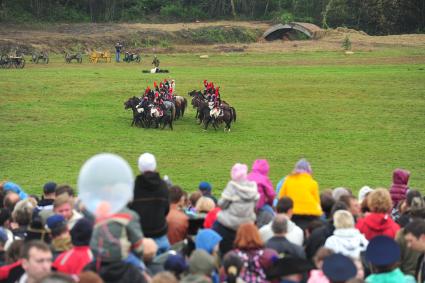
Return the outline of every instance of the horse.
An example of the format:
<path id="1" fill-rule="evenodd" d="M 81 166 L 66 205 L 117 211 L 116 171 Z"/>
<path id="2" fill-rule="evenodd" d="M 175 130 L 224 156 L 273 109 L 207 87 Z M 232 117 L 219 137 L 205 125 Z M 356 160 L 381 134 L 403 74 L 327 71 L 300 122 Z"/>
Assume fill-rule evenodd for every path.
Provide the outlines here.
<path id="1" fill-rule="evenodd" d="M 225 108 L 227 107 L 221 107 L 222 113 L 222 115 L 218 115 L 218 116 L 216 119 L 218 124 L 224 122 L 226 125 L 224 129 L 225 132 L 226 130 L 230 132 L 231 124 L 232 122 L 236 122 L 236 112 L 235 108 L 230 106 L 231 107 Z"/>
<path id="2" fill-rule="evenodd" d="M 176 115 L 175 119 L 177 119 L 184 116 L 184 113 L 187 106 L 187 99 L 181 96 L 175 96 Z"/>
<path id="3" fill-rule="evenodd" d="M 150 109 L 149 116 L 153 119 L 150 121 L 154 121 L 156 124 L 156 128 L 159 127 L 160 124 L 162 124 L 162 128 L 160 129 L 164 129 L 167 124 L 168 124 L 171 130 L 173 130 L 173 119 L 171 111 L 171 109 L 169 110 L 163 110 L 161 114 L 157 107 L 153 107 Z"/>
<path id="4" fill-rule="evenodd" d="M 132 126 L 136 125 L 137 126 L 145 127 L 144 118 L 145 114 L 143 108 L 137 108 L 140 103 L 140 99 L 135 96 L 134 96 L 130 98 L 125 102 L 124 103 L 124 108 L 125 110 L 130 109 L 132 109 L 133 113 L 133 119 L 131 125 Z"/>

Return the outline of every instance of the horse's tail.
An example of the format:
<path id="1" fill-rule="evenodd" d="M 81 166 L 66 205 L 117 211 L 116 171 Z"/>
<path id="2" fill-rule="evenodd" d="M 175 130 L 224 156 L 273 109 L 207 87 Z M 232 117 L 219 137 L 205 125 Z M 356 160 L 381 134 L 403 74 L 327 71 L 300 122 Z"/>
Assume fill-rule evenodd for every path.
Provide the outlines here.
<path id="1" fill-rule="evenodd" d="M 181 110 L 181 116 L 183 117 L 185 110 L 187 107 L 188 102 L 186 98 L 183 98 L 183 104 Z"/>
<path id="2" fill-rule="evenodd" d="M 175 119 L 176 115 L 176 108 L 174 103 L 173 102 L 172 106 L 171 110 L 172 109 L 171 121 L 173 121 Z"/>
<path id="3" fill-rule="evenodd" d="M 236 111 L 234 107 L 230 107 L 231 111 L 232 111 L 233 121 L 236 122 Z"/>

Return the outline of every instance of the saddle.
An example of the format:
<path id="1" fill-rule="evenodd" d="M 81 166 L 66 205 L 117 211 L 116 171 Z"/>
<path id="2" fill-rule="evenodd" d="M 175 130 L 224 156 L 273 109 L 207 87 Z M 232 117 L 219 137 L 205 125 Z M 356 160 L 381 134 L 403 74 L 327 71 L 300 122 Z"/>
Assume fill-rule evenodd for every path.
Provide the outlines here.
<path id="1" fill-rule="evenodd" d="M 210 112 L 210 116 L 216 118 L 216 119 L 221 116 L 223 116 L 223 110 L 217 107 L 213 108 Z"/>

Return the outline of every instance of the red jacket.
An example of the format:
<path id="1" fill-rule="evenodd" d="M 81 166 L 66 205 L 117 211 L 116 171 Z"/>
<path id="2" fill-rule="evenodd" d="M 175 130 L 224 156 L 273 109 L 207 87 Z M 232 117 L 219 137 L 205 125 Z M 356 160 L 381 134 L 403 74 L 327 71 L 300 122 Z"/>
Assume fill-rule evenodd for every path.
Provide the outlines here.
<path id="1" fill-rule="evenodd" d="M 76 246 L 68 251 L 61 253 L 56 259 L 53 264 L 53 267 L 57 269 L 57 271 L 68 274 L 73 275 L 79 275 L 82 271 L 84 267 L 90 263 L 93 259 L 93 255 L 91 251 L 89 246 Z"/>
<path id="2" fill-rule="evenodd" d="M 400 228 L 398 224 L 394 222 L 389 214 L 379 213 L 370 213 L 363 218 L 359 219 L 355 227 L 363 234 L 364 234 L 367 240 L 371 240 L 374 236 L 383 235 L 390 237 L 394 239 L 397 232 Z"/>

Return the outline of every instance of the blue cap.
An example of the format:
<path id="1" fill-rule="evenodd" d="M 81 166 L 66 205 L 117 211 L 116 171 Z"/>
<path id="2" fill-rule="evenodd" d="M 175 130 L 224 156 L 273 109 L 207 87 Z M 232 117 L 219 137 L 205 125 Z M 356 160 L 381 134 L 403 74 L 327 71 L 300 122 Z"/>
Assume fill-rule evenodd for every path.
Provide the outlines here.
<path id="1" fill-rule="evenodd" d="M 8 238 L 8 236 L 4 228 L 2 227 L 0 227 L 0 242 L 4 243 L 3 244 L 7 242 Z"/>
<path id="2" fill-rule="evenodd" d="M 199 230 L 198 234 L 196 235 L 195 242 L 196 249 L 202 249 L 204 250 L 210 254 L 212 254 L 214 247 L 218 244 L 219 244 L 222 239 L 222 238 L 218 233 L 211 229 L 201 229 L 203 230 Z"/>
<path id="3" fill-rule="evenodd" d="M 46 224 L 50 230 L 54 230 L 62 227 L 67 224 L 66 220 L 65 219 L 62 215 L 56 214 L 47 218 Z"/>
<path id="4" fill-rule="evenodd" d="M 211 192 L 212 188 L 210 184 L 208 182 L 204 181 L 200 183 L 198 187 L 200 189 L 198 190 L 205 191 Z"/>
<path id="5" fill-rule="evenodd" d="M 391 238 L 386 236 L 377 236 L 372 239 L 369 243 L 366 250 L 366 260 L 370 262 L 372 265 L 381 266 L 386 266 L 392 264 L 396 262 L 400 259 L 401 254 L 399 245 Z"/>
<path id="6" fill-rule="evenodd" d="M 54 193 L 57 185 L 55 182 L 50 182 L 46 183 L 43 187 L 43 191 L 45 194 L 49 194 Z"/>
<path id="7" fill-rule="evenodd" d="M 186 262 L 185 258 L 179 254 L 170 254 L 164 264 L 164 269 L 168 271 L 170 271 L 176 274 L 180 274 L 187 270 L 189 266 L 188 265 Z"/>
<path id="8" fill-rule="evenodd" d="M 326 276 L 330 281 L 337 282 L 343 282 L 355 277 L 357 273 L 357 269 L 352 260 L 346 256 L 339 254 L 333 254 L 324 258 L 323 267 L 322 266 L 323 271 Z"/>

